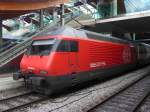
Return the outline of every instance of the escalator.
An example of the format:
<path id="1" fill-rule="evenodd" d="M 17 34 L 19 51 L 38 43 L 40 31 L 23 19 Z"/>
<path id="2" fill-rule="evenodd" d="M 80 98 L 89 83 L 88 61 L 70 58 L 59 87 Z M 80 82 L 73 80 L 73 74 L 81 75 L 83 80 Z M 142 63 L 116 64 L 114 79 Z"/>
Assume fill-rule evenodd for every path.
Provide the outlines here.
<path id="1" fill-rule="evenodd" d="M 38 31 L 33 35 L 30 37 L 29 37 L 23 41 L 13 46 L 7 50 L 3 51 L 5 52 L 0 53 L 0 68 L 12 61 L 14 59 L 18 57 L 23 54 L 26 50 L 27 47 L 31 44 L 32 40 L 33 36 L 34 37 L 43 31 L 44 30 L 40 30 Z M 48 27 L 44 29 L 45 31 Z M 51 27 L 53 26 L 48 26 Z"/>
<path id="2" fill-rule="evenodd" d="M 10 48 L 6 50 L 6 49 L 2 52 L 0 54 L 0 72 L 2 68 L 9 63 L 18 57 L 22 55 L 23 55 L 23 54 L 26 50 L 27 47 L 31 44 L 32 40 L 32 38 L 39 34 L 40 33 L 46 30 L 50 27 L 57 26 L 60 24 L 60 21 L 55 24 L 52 24 L 42 30 L 41 29 L 35 33 L 35 34 L 30 37 L 29 37 L 25 40 L 15 45 L 10 47 Z M 64 24 L 66 24 L 71 21 L 72 21 L 72 18 L 76 18 L 80 16 L 81 15 L 72 15 L 71 17 L 67 17 L 66 19 L 66 23 Z M 19 61 L 21 60 L 16 60 Z"/>

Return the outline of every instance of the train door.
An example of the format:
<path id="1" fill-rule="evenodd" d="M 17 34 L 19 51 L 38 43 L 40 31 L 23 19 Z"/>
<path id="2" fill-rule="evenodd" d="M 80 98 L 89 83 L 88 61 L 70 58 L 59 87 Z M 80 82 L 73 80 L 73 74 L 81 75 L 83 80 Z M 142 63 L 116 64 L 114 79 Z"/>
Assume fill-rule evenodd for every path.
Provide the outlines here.
<path id="1" fill-rule="evenodd" d="M 72 74 L 76 74 L 76 73 L 78 70 L 78 42 L 73 40 L 74 41 L 70 40 L 72 41 L 69 41 L 69 52 L 70 50 L 69 55 L 69 62 L 71 73 Z"/>

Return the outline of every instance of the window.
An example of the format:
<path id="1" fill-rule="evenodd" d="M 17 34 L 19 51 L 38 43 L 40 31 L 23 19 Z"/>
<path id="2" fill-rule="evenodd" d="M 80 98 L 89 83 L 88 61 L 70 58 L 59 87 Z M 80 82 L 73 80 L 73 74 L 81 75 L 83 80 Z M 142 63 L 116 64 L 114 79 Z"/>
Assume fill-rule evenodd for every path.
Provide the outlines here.
<path id="1" fill-rule="evenodd" d="M 36 45 L 35 47 L 33 44 L 29 50 L 30 51 L 30 55 L 49 55 L 52 48 L 52 45 Z"/>
<path id="2" fill-rule="evenodd" d="M 52 49 L 55 42 L 55 40 L 53 39 L 51 40 L 37 40 L 33 41 L 33 42 L 30 48 L 27 49 L 27 54 L 34 55 L 49 55 Z"/>
<path id="3" fill-rule="evenodd" d="M 70 52 L 78 52 L 78 42 L 76 41 L 72 41 L 68 42 L 70 43 Z"/>
<path id="4" fill-rule="evenodd" d="M 72 41 L 62 40 L 59 45 L 57 49 L 58 52 L 78 52 L 78 42 L 76 41 Z"/>
<path id="5" fill-rule="evenodd" d="M 59 44 L 58 48 L 57 49 L 58 52 L 69 52 L 68 41 L 62 40 Z"/>

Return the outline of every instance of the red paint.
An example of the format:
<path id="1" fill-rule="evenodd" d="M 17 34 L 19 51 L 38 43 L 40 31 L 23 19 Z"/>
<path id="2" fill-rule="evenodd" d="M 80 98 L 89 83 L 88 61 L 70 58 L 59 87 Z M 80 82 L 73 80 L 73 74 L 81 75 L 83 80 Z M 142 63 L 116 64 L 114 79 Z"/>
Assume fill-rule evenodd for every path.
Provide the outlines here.
<path id="1" fill-rule="evenodd" d="M 75 40 L 79 42 L 79 52 L 75 53 L 76 52 L 51 52 L 50 55 L 46 56 L 35 56 L 29 55 L 31 56 L 24 55 L 24 57 L 23 57 L 20 65 L 23 72 L 31 72 L 36 75 L 41 75 L 40 72 L 42 70 L 46 71 L 49 73 L 45 75 L 48 76 L 58 76 L 69 75 L 73 73 L 78 72 L 89 71 L 97 69 L 109 68 L 122 65 L 136 63 L 137 59 L 137 56 L 135 51 L 135 47 L 128 44 L 116 43 L 107 41 L 103 41 L 90 39 L 86 39 L 74 37 L 69 37 L 58 35 L 60 36 L 54 36 L 42 37 L 38 37 L 34 38 L 34 40 L 38 40 L 45 39 L 54 38 L 66 40 Z"/>

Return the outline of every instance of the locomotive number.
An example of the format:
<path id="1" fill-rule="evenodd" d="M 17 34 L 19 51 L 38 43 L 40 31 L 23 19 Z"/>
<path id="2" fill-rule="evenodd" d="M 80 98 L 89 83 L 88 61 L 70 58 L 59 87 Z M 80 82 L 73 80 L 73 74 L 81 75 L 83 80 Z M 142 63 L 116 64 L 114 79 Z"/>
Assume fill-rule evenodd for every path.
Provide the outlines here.
<path id="1" fill-rule="evenodd" d="M 107 63 L 103 61 L 103 62 L 90 63 L 90 67 L 92 68 L 105 66 L 106 64 Z"/>

